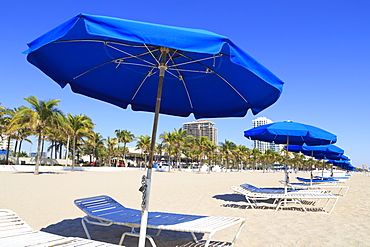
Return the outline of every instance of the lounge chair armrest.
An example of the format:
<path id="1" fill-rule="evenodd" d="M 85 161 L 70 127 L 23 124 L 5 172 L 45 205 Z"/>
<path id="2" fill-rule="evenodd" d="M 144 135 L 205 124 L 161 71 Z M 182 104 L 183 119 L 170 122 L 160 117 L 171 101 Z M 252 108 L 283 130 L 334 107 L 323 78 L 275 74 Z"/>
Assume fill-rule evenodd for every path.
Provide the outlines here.
<path id="1" fill-rule="evenodd" d="M 82 218 L 84 219 L 83 220 L 90 224 L 92 224 L 102 226 L 110 226 L 114 223 L 112 222 L 101 222 L 89 220 L 90 219 L 86 216 Z"/>

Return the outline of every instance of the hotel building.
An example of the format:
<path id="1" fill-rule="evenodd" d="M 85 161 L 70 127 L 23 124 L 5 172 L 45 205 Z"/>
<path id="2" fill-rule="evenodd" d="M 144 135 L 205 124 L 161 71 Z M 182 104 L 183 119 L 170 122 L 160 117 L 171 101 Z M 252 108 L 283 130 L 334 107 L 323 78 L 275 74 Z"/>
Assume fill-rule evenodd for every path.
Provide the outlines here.
<path id="1" fill-rule="evenodd" d="M 187 131 L 187 135 L 190 135 L 199 138 L 202 136 L 206 136 L 207 137 L 213 142 L 217 145 L 217 129 L 218 128 L 214 127 L 215 123 L 211 121 L 207 120 L 199 120 L 195 121 L 186 123 L 183 124 L 183 129 Z"/>

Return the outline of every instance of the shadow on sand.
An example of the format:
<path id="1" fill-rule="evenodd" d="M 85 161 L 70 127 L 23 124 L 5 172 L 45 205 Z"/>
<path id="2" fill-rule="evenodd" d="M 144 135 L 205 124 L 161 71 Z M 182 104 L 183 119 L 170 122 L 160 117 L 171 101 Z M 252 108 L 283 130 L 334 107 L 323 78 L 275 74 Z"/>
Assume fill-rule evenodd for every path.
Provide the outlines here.
<path id="1" fill-rule="evenodd" d="M 167 231 L 162 231 L 160 235 L 156 236 L 158 230 L 148 229 L 147 234 L 153 237 L 155 242 L 158 247 L 177 246 L 204 246 L 201 240 L 198 244 L 194 243 L 191 234 L 187 232 Z M 114 225 L 107 227 L 92 225 L 90 224 L 87 226 L 92 239 L 113 244 L 118 244 L 123 233 L 126 232 L 132 232 L 130 227 Z M 74 237 L 87 238 L 83 229 L 81 222 L 82 218 L 78 218 L 74 219 L 66 219 L 60 222 L 53 224 L 41 229 L 41 231 L 68 237 Z M 127 236 L 122 246 L 130 247 L 138 246 L 138 238 Z M 204 234 L 199 234 L 195 234 L 198 239 L 202 239 Z M 147 240 L 146 246 L 151 246 L 149 241 Z M 134 230 L 139 232 L 139 228 Z"/>
<path id="2" fill-rule="evenodd" d="M 246 200 L 244 196 L 240 194 L 235 194 L 236 193 L 232 194 L 228 194 L 216 195 L 212 197 L 219 200 L 222 200 L 228 202 L 246 202 Z"/>

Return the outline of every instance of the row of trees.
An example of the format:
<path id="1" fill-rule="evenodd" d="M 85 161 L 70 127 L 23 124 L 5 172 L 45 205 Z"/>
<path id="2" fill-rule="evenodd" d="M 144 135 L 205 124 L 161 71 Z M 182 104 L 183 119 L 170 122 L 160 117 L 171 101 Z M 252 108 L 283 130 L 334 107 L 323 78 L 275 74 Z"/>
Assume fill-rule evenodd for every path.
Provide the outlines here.
<path id="1" fill-rule="evenodd" d="M 136 136 L 128 130 L 114 130 L 115 137 L 104 138 L 101 134 L 94 131 L 95 124 L 87 115 L 78 115 L 64 114 L 58 107 L 59 100 L 40 101 L 34 96 L 23 99 L 31 105 L 29 107 L 23 106 L 11 110 L 0 105 L 0 134 L 8 136 L 8 143 L 13 139 L 16 143 L 13 151 L 18 161 L 23 141 L 31 142 L 30 137 L 35 136 L 37 140 L 37 150 L 35 170 L 34 174 L 39 174 L 39 167 L 41 160 L 41 153 L 48 151 L 50 158 L 60 159 L 71 156 L 72 164 L 72 171 L 74 170 L 76 158 L 80 154 L 90 156 L 92 161 L 110 165 L 112 158 L 121 158 L 125 160 L 128 153 L 127 144 L 136 141 L 136 149 L 140 149 L 146 165 L 150 147 L 150 136 L 146 135 Z M 186 131 L 182 128 L 169 132 L 165 132 L 159 136 L 159 142 L 156 146 L 156 156 L 170 158 L 179 166 L 184 160 L 212 165 L 218 164 L 228 168 L 266 168 L 274 164 L 285 163 L 285 155 L 271 150 L 262 153 L 257 149 L 250 149 L 243 145 L 238 145 L 230 141 L 226 140 L 218 145 L 211 141 L 206 137 L 197 138 L 192 136 L 187 136 Z M 325 166 L 322 162 L 307 158 L 303 155 L 290 153 L 287 165 L 296 168 L 309 168 L 313 166 Z M 45 142 L 49 145 L 45 151 Z M 62 150 L 66 150 L 64 156 Z M 10 153 L 8 144 L 8 155 Z"/>

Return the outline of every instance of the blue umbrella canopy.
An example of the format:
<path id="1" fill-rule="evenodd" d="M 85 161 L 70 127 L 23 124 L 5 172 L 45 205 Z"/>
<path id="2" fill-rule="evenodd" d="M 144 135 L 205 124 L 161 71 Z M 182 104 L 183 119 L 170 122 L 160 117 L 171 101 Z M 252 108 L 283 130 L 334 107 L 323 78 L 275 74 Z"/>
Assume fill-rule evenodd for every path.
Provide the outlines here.
<path id="1" fill-rule="evenodd" d="M 344 154 L 344 150 L 332 144 L 325 145 L 309 146 L 305 144 L 302 145 L 289 145 L 284 147 L 284 150 L 289 150 L 289 151 L 298 153 L 300 152 L 306 155 L 321 159 L 326 158 L 332 159 L 329 157 L 340 157 Z"/>
<path id="2" fill-rule="evenodd" d="M 244 131 L 244 136 L 252 140 L 256 140 L 268 142 L 273 142 L 277 144 L 290 144 L 301 145 L 305 144 L 310 145 L 323 145 L 335 143 L 337 139 L 336 135 L 317 127 L 305 124 L 289 121 L 282 122 L 278 122 L 260 126 Z"/>
<path id="3" fill-rule="evenodd" d="M 193 113 L 195 118 L 234 117 L 243 117 L 250 108 L 254 115 L 276 102 L 282 91 L 283 82 L 235 44 L 227 37 L 203 30 L 174 27 L 93 15 L 80 14 L 31 42 L 27 51 L 27 60 L 46 74 L 62 87 L 69 85 L 73 92 L 114 104 L 125 109 L 130 105 L 133 110 L 155 112 L 158 83 L 158 76 L 162 66 L 166 77 L 162 91 L 160 113 L 186 117 Z"/>
<path id="4" fill-rule="evenodd" d="M 342 160 L 329 160 L 325 162 L 333 165 L 336 166 L 337 166 L 343 169 L 347 170 L 351 170 L 351 171 L 355 170 L 355 167 L 351 164 L 349 160 L 344 160 L 340 159 Z"/>
<path id="5" fill-rule="evenodd" d="M 268 142 L 272 142 L 276 144 L 287 144 L 288 149 L 290 144 L 301 145 L 305 144 L 310 145 L 324 145 L 334 143 L 337 141 L 336 135 L 322 129 L 313 126 L 295 122 L 289 121 L 282 122 L 278 122 L 264 125 L 253 128 L 245 131 L 244 136 L 252 140 L 256 140 Z M 285 172 L 285 191 L 287 191 L 286 183 L 289 183 L 289 176 L 287 172 Z M 286 153 L 286 164 L 288 159 L 288 153 Z"/>
<path id="6" fill-rule="evenodd" d="M 145 243 L 148 209 L 155 143 L 159 113 L 184 117 L 193 114 L 195 118 L 234 117 L 244 117 L 250 109 L 254 115 L 275 103 L 281 94 L 283 82 L 235 44 L 227 37 L 203 30 L 173 27 L 100 16 L 80 14 L 57 27 L 28 44 L 29 48 L 26 52 L 28 61 L 38 68 L 62 87 L 69 85 L 73 92 L 110 103 L 125 109 L 130 105 L 133 110 L 155 112 L 154 117 L 148 170 L 141 189 L 143 193 L 143 213 L 140 232 L 139 246 L 143 247 Z"/>

